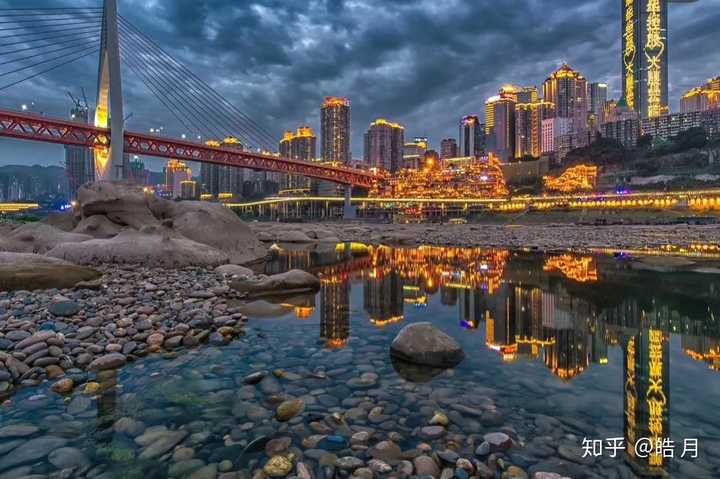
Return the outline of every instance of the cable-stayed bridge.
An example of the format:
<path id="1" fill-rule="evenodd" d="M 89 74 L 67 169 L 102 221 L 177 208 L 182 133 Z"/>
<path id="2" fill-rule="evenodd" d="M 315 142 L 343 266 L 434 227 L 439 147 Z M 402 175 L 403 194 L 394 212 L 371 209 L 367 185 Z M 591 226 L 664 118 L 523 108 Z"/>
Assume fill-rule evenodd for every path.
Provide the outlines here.
<path id="1" fill-rule="evenodd" d="M 347 197 L 352 186 L 370 188 L 377 179 L 371 172 L 351 168 L 279 157 L 275 153 L 278 138 L 229 101 L 126 19 L 118 14 L 117 0 L 104 0 L 103 8 L 0 8 L 0 93 L 92 55 L 99 55 L 97 101 L 92 124 L 29 114 L 23 111 L 0 110 L 0 136 L 92 148 L 95 153 L 96 178 L 113 180 L 127 178 L 123 154 L 136 154 L 307 176 L 346 185 Z M 188 133 L 179 139 L 125 131 L 122 67 L 134 74 Z M 218 142 L 199 143 L 187 140 L 187 134 L 192 138 L 235 140 L 229 145 Z"/>

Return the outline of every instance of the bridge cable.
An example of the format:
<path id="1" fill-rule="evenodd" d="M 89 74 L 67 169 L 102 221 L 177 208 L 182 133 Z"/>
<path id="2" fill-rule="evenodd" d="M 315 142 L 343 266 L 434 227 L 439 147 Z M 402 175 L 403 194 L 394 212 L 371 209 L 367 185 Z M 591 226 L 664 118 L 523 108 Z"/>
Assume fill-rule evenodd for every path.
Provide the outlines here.
<path id="1" fill-rule="evenodd" d="M 42 25 L 45 26 L 52 26 L 52 22 L 75 20 L 86 20 L 102 18 L 101 14 L 88 14 L 86 15 L 73 15 L 68 18 L 59 18 L 55 16 L 51 16 L 44 18 L 25 18 L 24 16 L 19 19 L 5 20 L 0 21 L 0 24 L 22 24 L 31 23 L 44 24 L 51 21 L 50 25 Z M 0 14 L 0 19 L 6 18 L 4 15 Z"/>
<path id="2" fill-rule="evenodd" d="M 125 54 L 124 59 L 129 62 L 135 62 L 135 66 L 151 78 L 158 89 L 164 93 L 161 95 L 170 101 L 174 92 L 175 93 L 177 82 L 173 82 L 168 77 L 167 72 L 160 71 L 155 65 L 158 63 L 152 61 L 148 55 L 143 54 L 127 44 L 123 44 L 122 48 Z M 222 123 L 217 120 L 209 111 L 199 106 L 191 100 L 179 96 L 176 101 L 183 106 L 178 108 L 190 112 L 191 116 L 195 116 L 208 121 L 216 127 L 220 126 L 220 130 L 222 130 Z M 136 58 L 145 58 L 142 67 L 138 66 Z M 204 131 L 207 132 L 216 133 L 213 127 Z M 173 104 L 177 105 L 174 101 Z"/>
<path id="3" fill-rule="evenodd" d="M 194 114 L 199 117 L 207 119 L 217 127 L 219 127 L 219 131 L 224 131 L 224 137 L 230 136 L 229 131 L 225 130 L 224 124 L 218 118 L 214 113 L 211 105 L 203 104 L 209 108 L 205 108 L 194 100 L 180 96 L 177 86 L 181 82 L 172 76 L 172 73 L 167 71 L 159 60 L 151 54 L 149 55 L 139 50 L 136 46 L 131 43 L 125 43 L 121 42 L 124 49 L 131 53 L 133 58 L 143 58 L 148 62 L 144 65 L 150 68 L 152 72 L 157 72 L 153 78 L 164 86 L 166 95 L 176 95 L 182 104 L 189 103 Z M 197 99 L 197 95 L 192 96 Z"/>
<path id="4" fill-rule="evenodd" d="M 58 48 L 58 49 L 43 51 L 42 54 L 36 54 L 4 61 L 5 62 L 0 62 L 0 67 L 8 64 L 17 63 L 38 57 L 40 55 L 45 55 L 56 52 L 60 51 L 64 51 L 68 49 L 72 49 L 76 47 L 81 47 L 95 45 L 98 43 L 95 41 L 90 41 L 93 39 L 88 39 L 80 43 L 77 43 Z M 1 58 L 5 53 L 0 53 Z"/>
<path id="5" fill-rule="evenodd" d="M 57 55 L 53 58 L 47 59 L 28 65 L 24 66 L 5 72 L 0 73 L 0 77 L 2 77 L 16 73 L 38 66 L 40 66 L 49 62 L 60 59 L 65 58 L 67 54 L 73 54 L 78 53 L 85 50 L 79 50 L 72 48 L 64 48 L 63 51 L 68 52 L 61 55 Z M 45 55 L 44 53 L 39 53 L 33 57 L 40 57 Z"/>
<path id="6" fill-rule="evenodd" d="M 89 28 L 75 31 L 74 29 L 72 34 L 56 35 L 34 39 L 21 40 L 14 42 L 0 44 L 0 48 L 18 45 L 24 45 L 41 41 L 53 41 L 60 38 L 83 37 L 90 35 L 98 35 L 100 30 L 96 27 Z M 43 45 L 37 45 L 32 49 L 43 48 Z M 51 46 L 50 44 L 45 46 Z"/>
<path id="7" fill-rule="evenodd" d="M 16 38 L 20 37 L 33 36 L 43 34 L 55 34 L 69 32 L 77 32 L 77 28 L 63 28 L 58 30 L 36 31 L 24 33 L 11 34 L 13 35 L 0 36 L 0 40 L 10 38 Z M 97 28 L 101 26 L 101 21 L 93 24 L 85 24 L 91 26 Z"/>
<path id="8" fill-rule="evenodd" d="M 216 102 L 206 96 L 198 97 L 204 93 L 199 85 L 192 83 L 185 72 L 179 70 L 171 64 L 167 62 L 161 65 L 166 69 L 166 75 L 176 78 L 175 84 L 180 84 L 184 83 L 190 87 L 189 93 L 196 99 L 209 108 L 216 114 L 220 113 L 227 120 L 219 122 L 223 125 L 229 120 L 234 123 L 235 119 L 222 110 L 217 108 Z M 155 61 L 159 61 L 165 58 L 165 55 L 157 53 L 157 49 L 155 49 L 141 38 L 137 41 L 137 35 L 130 39 L 138 42 L 142 42 L 141 44 L 152 49 L 148 54 L 157 57 Z M 248 144 L 252 142 L 252 135 L 244 130 L 245 135 L 248 135 L 247 138 L 241 138 L 244 143 Z M 127 27 L 121 25 L 122 31 L 129 34 L 134 33 L 128 31 Z M 177 71 L 181 76 L 173 75 L 172 70 Z M 228 132 L 225 136 L 231 136 Z"/>
<path id="9" fill-rule="evenodd" d="M 32 75 L 26 77 L 22 79 L 0 87 L 0 91 L 2 91 L 25 81 L 33 79 L 39 76 L 76 61 L 89 55 L 100 52 L 100 48 L 96 48 L 91 51 L 85 52 L 66 61 L 43 70 Z M 60 58 L 64 58 L 65 56 L 56 58 L 56 60 Z"/>
<path id="10" fill-rule="evenodd" d="M 49 27 L 54 28 L 61 27 L 82 25 L 95 24 L 100 24 L 102 20 L 98 19 L 99 20 L 85 21 L 80 22 L 58 23 L 47 23 L 35 25 L 38 27 L 41 28 Z M 32 26 L 17 26 L 15 27 L 0 27 L 0 33 L 5 32 L 19 30 L 32 30 Z"/>
<path id="11" fill-rule="evenodd" d="M 152 39 L 145 35 L 128 21 L 121 16 L 119 16 L 120 22 L 133 30 L 147 42 L 153 46 L 175 65 L 185 74 L 199 82 L 203 89 L 232 111 L 241 117 L 238 120 L 253 131 L 263 140 L 258 142 L 262 146 L 266 141 L 270 149 L 274 149 L 274 145 L 277 141 L 275 137 L 265 129 L 257 124 L 244 113 L 232 104 L 200 78 L 170 55 L 158 45 Z"/>
<path id="12" fill-rule="evenodd" d="M 13 54 L 20 53 L 26 51 L 32 50 L 36 50 L 39 48 L 36 46 L 28 46 L 30 47 L 15 49 L 16 50 L 4 51 L 0 50 L 0 57 Z M 53 42 L 53 45 L 61 45 L 80 41 L 81 39 L 77 37 L 72 37 L 66 40 Z M 99 33 L 94 33 L 93 35 L 86 38 L 85 40 L 91 40 L 95 41 L 95 38 L 99 39 Z"/>

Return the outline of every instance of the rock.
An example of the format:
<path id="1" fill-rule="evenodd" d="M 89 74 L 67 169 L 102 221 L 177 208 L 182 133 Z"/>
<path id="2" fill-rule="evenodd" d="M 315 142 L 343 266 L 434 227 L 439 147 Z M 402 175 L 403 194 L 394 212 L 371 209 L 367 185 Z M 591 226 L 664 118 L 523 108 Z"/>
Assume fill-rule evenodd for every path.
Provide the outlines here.
<path id="1" fill-rule="evenodd" d="M 79 340 L 84 340 L 92 336 L 96 332 L 96 328 L 95 328 L 91 326 L 84 326 L 80 328 L 79 328 L 77 332 L 75 337 Z"/>
<path id="2" fill-rule="evenodd" d="M 188 239 L 165 227 L 146 227 L 142 231 L 124 230 L 115 237 L 108 239 L 94 239 L 80 244 L 64 243 L 47 252 L 47 256 L 71 261 L 80 264 L 114 263 L 127 264 L 142 264 L 152 267 L 179 268 L 190 266 L 215 266 L 229 262 L 229 258 L 226 253 Z"/>
<path id="3" fill-rule="evenodd" d="M 264 379 L 268 372 L 264 371 L 260 371 L 258 372 L 252 373 L 248 375 L 243 379 L 243 383 L 246 384 L 251 385 L 255 385 L 259 383 Z"/>
<path id="4" fill-rule="evenodd" d="M 475 450 L 475 455 L 479 457 L 483 458 L 487 456 L 491 453 L 491 449 L 490 445 L 487 441 L 483 441 Z"/>
<path id="5" fill-rule="evenodd" d="M 265 449 L 265 453 L 270 457 L 286 452 L 290 446 L 292 441 L 291 437 L 283 437 L 279 438 L 273 439 L 266 444 Z"/>
<path id="6" fill-rule="evenodd" d="M 57 381 L 51 386 L 51 390 L 59 394 L 68 394 L 72 392 L 74 388 L 74 381 L 69 378 L 65 378 Z"/>
<path id="7" fill-rule="evenodd" d="M 520 468 L 516 466 L 512 465 L 507 468 L 502 474 L 501 479 L 528 479 L 528 476 L 526 472 Z"/>
<path id="8" fill-rule="evenodd" d="M 14 450 L 12 454 L 8 454 L 0 459 L 0 471 L 4 471 L 13 467 L 25 464 L 33 463 L 46 457 L 53 451 L 67 445 L 67 440 L 53 436 L 42 436 L 28 441 L 24 444 Z"/>
<path id="9" fill-rule="evenodd" d="M 533 475 L 533 479 L 572 479 L 570 478 L 554 472 L 537 472 Z"/>
<path id="10" fill-rule="evenodd" d="M 293 467 L 292 461 L 287 457 L 283 455 L 277 455 L 270 458 L 263 468 L 263 472 L 270 477 L 283 477 L 290 473 Z"/>
<path id="11" fill-rule="evenodd" d="M 82 219 L 74 229 L 72 232 L 89 236 L 90 236 L 96 239 L 104 239 L 114 237 L 122 230 L 122 226 L 114 223 L 104 215 L 94 215 L 89 217 Z"/>
<path id="12" fill-rule="evenodd" d="M 142 434 L 145 430 L 145 424 L 142 422 L 129 417 L 123 417 L 115 422 L 114 427 L 115 431 L 119 433 L 125 434 L 130 437 L 134 438 Z"/>
<path id="13" fill-rule="evenodd" d="M 92 361 L 88 367 L 89 371 L 100 371 L 120 368 L 126 364 L 126 358 L 123 354 L 117 353 L 112 353 L 99 357 Z"/>
<path id="14" fill-rule="evenodd" d="M 499 451 L 503 451 L 509 449 L 512 445 L 512 440 L 507 434 L 499 432 L 484 434 L 483 438 L 488 444 L 492 452 Z"/>
<path id="15" fill-rule="evenodd" d="M 151 459 L 161 456 L 172 449 L 184 439 L 188 436 L 188 432 L 183 430 L 179 430 L 175 431 L 165 431 L 162 433 L 139 454 L 139 459 Z M 136 443 L 141 436 L 136 438 Z"/>
<path id="16" fill-rule="evenodd" d="M 446 427 L 449 423 L 449 420 L 447 416 L 441 411 L 436 411 L 434 415 L 429 422 L 430 425 L 437 425 Z"/>
<path id="17" fill-rule="evenodd" d="M 376 459 L 389 462 L 393 462 L 402 458 L 402 450 L 397 444 L 392 441 L 386 440 L 388 441 L 381 441 L 372 448 L 369 451 L 370 456 Z"/>
<path id="18" fill-rule="evenodd" d="M 71 288 L 81 281 L 87 281 L 99 278 L 102 274 L 92 269 L 76 265 L 65 261 L 32 254 L 8 253 L 0 252 L 0 290 L 7 290 L 11 291 L 21 289 L 27 290 L 48 289 L 54 288 L 58 289 Z"/>
<path id="19" fill-rule="evenodd" d="M 252 277 L 256 275 L 251 269 L 241 266 L 233 264 L 228 264 L 220 266 L 215 269 L 215 273 L 223 275 L 231 276 L 244 277 Z"/>
<path id="20" fill-rule="evenodd" d="M 359 468 L 364 466 L 366 464 L 363 460 L 353 456 L 345 456 L 336 460 L 335 465 L 338 469 L 352 471 Z"/>
<path id="21" fill-rule="evenodd" d="M 304 408 L 305 404 L 303 400 L 299 398 L 288 400 L 283 402 L 277 407 L 275 416 L 278 421 L 284 422 L 288 421 L 292 418 L 299 414 Z"/>
<path id="22" fill-rule="evenodd" d="M 20 424 L 12 425 L 5 426 L 0 428 L 0 439 L 19 438 L 31 436 L 39 431 L 38 427 L 32 425 Z"/>
<path id="23" fill-rule="evenodd" d="M 464 359 L 465 355 L 458 343 L 449 336 L 438 329 L 428 322 L 423 322 L 412 324 L 404 327 L 393 341 L 390 348 L 390 355 L 404 361 L 434 367 L 452 367 L 458 364 Z"/>
<path id="24" fill-rule="evenodd" d="M 237 291 L 255 297 L 273 295 L 312 292 L 319 290 L 320 285 L 320 281 L 316 276 L 301 270 L 293 270 L 270 276 L 261 276 L 244 279 L 236 279 L 231 282 L 230 286 Z"/>
<path id="25" fill-rule="evenodd" d="M 376 459 L 373 459 L 368 462 L 368 466 L 370 470 L 377 474 L 386 474 L 392 471 L 392 467 L 384 461 Z"/>
<path id="26" fill-rule="evenodd" d="M 436 462 L 429 456 L 422 455 L 417 457 L 413 460 L 413 462 L 416 476 L 431 476 L 435 478 L 439 478 L 441 472 Z"/>
<path id="27" fill-rule="evenodd" d="M 76 448 L 70 447 L 62 447 L 51 452 L 48 457 L 49 462 L 59 469 L 74 468 L 82 468 L 90 464 L 89 463 L 88 459 L 82 451 Z"/>
<path id="28" fill-rule="evenodd" d="M 420 436 L 426 439 L 430 439 L 431 440 L 440 438 L 445 435 L 446 431 L 444 427 L 440 426 L 427 426 L 420 429 Z"/>
<path id="29" fill-rule="evenodd" d="M 0 238 L 0 251 L 19 253 L 27 253 L 44 254 L 60 244 L 67 243 L 79 243 L 93 239 L 86 235 L 65 232 L 47 224 L 37 222 L 25 224 L 17 228 L 3 238 Z"/>
<path id="30" fill-rule="evenodd" d="M 64 317 L 70 317 L 76 315 L 80 310 L 80 305 L 73 301 L 61 301 L 59 302 L 55 302 L 48 305 L 48 311 L 55 316 Z"/>
<path id="31" fill-rule="evenodd" d="M 190 475 L 190 479 L 215 479 L 217 476 L 217 464 L 209 464 L 198 469 Z"/>

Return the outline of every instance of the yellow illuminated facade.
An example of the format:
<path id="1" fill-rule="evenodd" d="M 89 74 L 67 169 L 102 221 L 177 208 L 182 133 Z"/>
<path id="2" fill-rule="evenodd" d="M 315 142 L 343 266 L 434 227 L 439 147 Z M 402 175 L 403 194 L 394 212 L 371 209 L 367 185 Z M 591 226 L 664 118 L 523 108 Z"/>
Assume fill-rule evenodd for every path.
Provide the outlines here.
<path id="1" fill-rule="evenodd" d="M 546 190 L 564 193 L 571 193 L 583 191 L 591 191 L 596 188 L 598 175 L 598 169 L 596 166 L 584 165 L 579 165 L 567 169 L 563 174 L 558 177 L 547 176 L 543 179 Z"/>
<path id="2" fill-rule="evenodd" d="M 547 258 L 543 269 L 547 272 L 558 270 L 568 278 L 581 283 L 598 281 L 598 273 L 594 258 L 590 256 L 580 256 L 565 254 L 558 256 L 554 256 Z"/>
<path id="3" fill-rule="evenodd" d="M 625 0 L 623 26 L 624 30 L 623 35 L 623 49 L 624 79 L 623 83 L 624 91 L 624 97 L 629 108 L 635 109 L 635 68 L 637 51 L 635 47 L 635 19 L 634 6 L 635 0 Z"/>
<path id="4" fill-rule="evenodd" d="M 699 111 L 705 111 L 720 108 L 720 75 L 710 80 L 703 85 L 692 89 L 684 93 L 681 98 L 680 111 L 683 113 L 689 113 Z"/>

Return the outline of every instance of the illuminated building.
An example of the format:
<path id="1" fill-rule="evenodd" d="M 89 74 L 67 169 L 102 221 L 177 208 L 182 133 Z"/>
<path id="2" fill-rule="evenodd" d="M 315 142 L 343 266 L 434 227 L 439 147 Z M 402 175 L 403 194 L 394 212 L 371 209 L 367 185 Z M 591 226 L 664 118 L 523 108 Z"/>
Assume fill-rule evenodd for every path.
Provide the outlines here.
<path id="1" fill-rule="evenodd" d="M 213 198 L 219 199 L 221 195 L 230 195 L 234 198 L 242 198 L 244 189 L 244 180 L 248 180 L 251 186 L 249 191 L 262 190 L 265 174 L 264 172 L 257 172 L 247 169 L 205 163 L 201 163 L 200 180 L 203 192 L 207 193 Z M 235 137 L 228 137 L 223 140 L 209 140 L 205 142 L 207 146 L 219 146 L 241 150 L 243 149 L 243 145 Z"/>
<path id="2" fill-rule="evenodd" d="M 567 118 L 571 120 L 571 148 L 586 146 L 588 142 L 588 91 L 587 80 L 578 72 L 571 68 L 566 64 L 564 64 L 549 76 L 543 84 L 543 96 L 545 101 L 553 103 L 555 108 L 555 116 L 559 118 Z"/>
<path id="3" fill-rule="evenodd" d="M 494 102 L 494 111 L 493 115 L 494 121 L 494 125 L 492 129 L 492 141 L 489 150 L 499 157 L 503 161 L 507 161 L 513 158 L 515 153 L 515 114 L 516 100 L 510 96 L 505 97 L 501 97 Z"/>
<path id="4" fill-rule="evenodd" d="M 457 298 L 459 322 L 464 328 L 471 329 L 477 329 L 481 322 L 485 320 L 485 315 L 487 308 L 484 293 L 478 289 L 459 289 L 456 294 Z"/>
<path id="5" fill-rule="evenodd" d="M 618 142 L 627 148 L 636 148 L 638 140 L 641 135 L 640 128 L 640 121 L 637 119 L 626 119 L 624 120 L 619 120 L 604 123 L 601 127 L 601 134 L 603 137 L 612 139 Z"/>
<path id="6" fill-rule="evenodd" d="M 192 181 L 192 170 L 188 167 L 186 163 L 173 159 L 169 160 L 164 168 L 165 184 L 168 191 L 173 198 L 181 197 L 181 185 L 183 181 Z"/>
<path id="7" fill-rule="evenodd" d="M 316 157 L 316 149 L 317 139 L 312 129 L 308 126 L 301 126 L 295 132 L 291 131 L 286 131 L 279 145 L 280 157 L 305 161 L 313 161 Z M 308 178 L 298 175 L 283 174 L 280 179 L 280 189 L 305 189 L 310 188 L 310 181 Z"/>
<path id="8" fill-rule="evenodd" d="M 667 139 L 677 135 L 682 132 L 695 127 L 703 128 L 708 135 L 715 135 L 720 134 L 720 109 L 710 109 L 712 110 L 690 112 L 686 113 L 670 114 L 652 118 L 645 118 L 641 120 L 641 131 L 643 135 L 649 135 L 655 138 Z"/>
<path id="9" fill-rule="evenodd" d="M 350 163 L 351 157 L 350 151 L 351 136 L 350 103 L 347 98 L 339 97 L 325 97 L 324 101 L 321 108 L 321 153 L 323 161 L 346 165 Z"/>
<path id="10" fill-rule="evenodd" d="M 720 76 L 710 79 L 706 84 L 692 89 L 683 94 L 681 98 L 680 109 L 681 113 L 686 113 L 700 111 L 705 111 L 720 108 Z"/>
<path id="11" fill-rule="evenodd" d="M 365 133 L 364 140 L 364 158 L 365 164 L 372 168 L 382 169 L 391 172 L 395 172 L 402 168 L 403 164 L 404 132 L 404 127 L 399 124 L 388 121 L 384 119 L 378 119 L 370 124 L 369 130 Z"/>
<path id="12" fill-rule="evenodd" d="M 688 356 L 697 361 L 705 362 L 709 368 L 716 371 L 720 370 L 720 340 L 717 338 L 711 338 L 704 336 L 692 336 L 684 334 L 681 337 L 681 346 L 683 350 Z"/>
<path id="13" fill-rule="evenodd" d="M 590 256 L 578 256 L 567 254 L 557 256 L 547 257 L 543 270 L 547 272 L 550 271 L 559 270 L 565 277 L 578 282 L 594 282 L 598 281 L 598 273 L 594 258 Z"/>
<path id="14" fill-rule="evenodd" d="M 603 123 L 604 108 L 608 99 L 607 96 L 608 85 L 605 83 L 592 82 L 589 86 L 589 111 L 596 117 L 598 124 Z"/>
<path id="15" fill-rule="evenodd" d="M 485 138 L 486 138 L 484 126 L 476 115 L 470 115 L 462 118 L 459 127 L 459 145 L 457 145 L 457 154 L 449 157 L 466 156 L 483 156 L 485 153 Z"/>
<path id="16" fill-rule="evenodd" d="M 95 164 L 93 150 L 85 147 L 65 145 L 65 171 L 68 179 L 69 193 L 70 199 L 75 199 L 77 195 L 77 191 L 80 186 L 95 181 Z M 88 108 L 79 104 L 71 110 L 71 120 L 81 123 L 88 123 Z"/>
<path id="17" fill-rule="evenodd" d="M 142 160 L 136 155 L 129 163 L 129 175 L 128 179 L 132 182 L 139 185 L 146 185 L 148 182 L 148 173 L 145 169 L 145 166 Z"/>
<path id="18" fill-rule="evenodd" d="M 348 280 L 334 276 L 321 278 L 320 295 L 321 306 L 320 323 L 320 337 L 324 340 L 327 347 L 336 348 L 344 347 L 349 339 L 350 329 L 350 284 Z"/>
<path id="19" fill-rule="evenodd" d="M 403 147 L 403 164 L 402 168 L 407 169 L 412 169 L 417 170 L 421 168 L 424 156 L 428 148 L 428 139 L 423 137 L 417 137 L 411 142 L 405 143 Z"/>
<path id="20" fill-rule="evenodd" d="M 543 130 L 542 132 L 543 121 L 554 116 L 554 106 L 550 103 L 542 101 L 538 101 L 530 103 L 519 103 L 515 105 L 515 150 L 514 157 L 518 159 L 528 156 L 538 158 L 542 155 L 543 149 L 542 144 Z"/>
<path id="21" fill-rule="evenodd" d="M 625 374 L 624 401 L 624 427 L 627 457 L 635 465 L 649 474 L 656 475 L 666 463 L 661 450 L 656 447 L 657 441 L 670 436 L 668 411 L 669 407 L 669 338 L 666 333 L 658 329 L 643 327 L 638 334 L 631 336 L 625 340 L 623 370 Z M 644 451 L 640 454 L 636 453 L 634 446 L 636 441 L 641 438 L 648 438 L 651 445 L 650 451 Z M 640 320 L 645 321 L 644 312 Z"/>
<path id="22" fill-rule="evenodd" d="M 474 157 L 463 158 L 461 162 L 454 159 L 443 160 L 442 168 L 432 169 L 404 169 L 395 174 L 388 176 L 386 180 L 378 183 L 370 192 L 371 197 L 404 198 L 491 198 L 506 197 L 508 191 L 499 161 L 493 154 L 480 158 Z"/>
<path id="23" fill-rule="evenodd" d="M 623 95 L 629 107 L 640 113 L 643 118 L 659 116 L 668 113 L 668 41 L 667 37 L 668 21 L 668 0 L 621 0 L 622 48 L 621 52 L 622 62 L 622 81 Z"/>
<path id="24" fill-rule="evenodd" d="M 441 141 L 441 148 L 440 155 L 441 159 L 458 157 L 458 146 L 457 141 L 453 138 L 446 138 Z"/>
<path id="25" fill-rule="evenodd" d="M 559 163 L 573 147 L 572 130 L 573 132 L 572 119 L 568 118 L 555 117 L 542 120 L 542 154 L 554 155 Z"/>
<path id="26" fill-rule="evenodd" d="M 598 169 L 595 165 L 579 165 L 567 169 L 563 174 L 558 177 L 547 176 L 543 178 L 545 188 L 550 191 L 554 191 L 562 193 L 568 193 L 584 191 L 593 191 L 597 185 Z"/>
<path id="27" fill-rule="evenodd" d="M 404 313 L 403 309 L 404 305 L 403 298 L 403 280 L 398 272 L 381 268 L 374 268 L 365 276 L 363 294 L 364 308 L 373 324 L 380 327 L 389 324 L 403 320 Z"/>
<path id="28" fill-rule="evenodd" d="M 185 181 L 181 181 L 180 186 L 180 192 L 179 197 L 184 200 L 196 200 L 198 197 L 198 186 L 196 181 L 189 180 Z"/>

